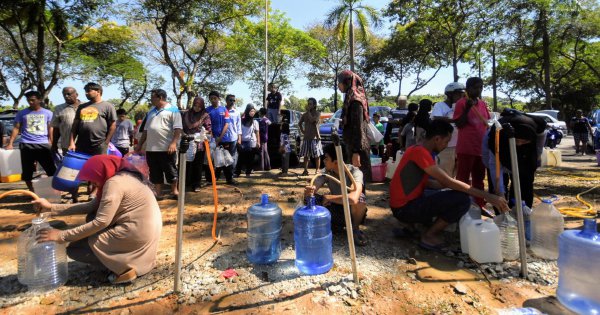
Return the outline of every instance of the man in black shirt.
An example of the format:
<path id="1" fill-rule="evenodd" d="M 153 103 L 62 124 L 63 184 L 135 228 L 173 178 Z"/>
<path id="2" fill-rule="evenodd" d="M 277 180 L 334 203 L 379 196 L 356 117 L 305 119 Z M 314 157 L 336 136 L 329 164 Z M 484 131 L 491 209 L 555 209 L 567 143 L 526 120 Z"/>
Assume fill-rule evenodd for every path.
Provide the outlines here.
<path id="1" fill-rule="evenodd" d="M 272 122 L 277 124 L 280 123 L 279 118 L 280 114 L 280 110 L 283 103 L 283 98 L 276 85 L 271 82 L 268 87 L 270 93 L 267 96 L 267 118 Z"/>

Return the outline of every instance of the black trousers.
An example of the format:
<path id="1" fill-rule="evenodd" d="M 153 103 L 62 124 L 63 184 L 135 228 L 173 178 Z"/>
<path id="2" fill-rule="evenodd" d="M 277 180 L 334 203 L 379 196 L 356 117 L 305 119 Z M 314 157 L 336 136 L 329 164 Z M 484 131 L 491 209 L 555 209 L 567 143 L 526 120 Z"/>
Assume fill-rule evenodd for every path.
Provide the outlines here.
<path id="1" fill-rule="evenodd" d="M 186 186 L 191 187 L 192 189 L 200 186 L 203 173 L 206 174 L 207 170 L 208 170 L 208 166 L 204 165 L 205 151 L 198 150 L 193 161 L 186 163 Z M 211 181 L 209 172 L 206 179 L 209 183 Z"/>
<path id="2" fill-rule="evenodd" d="M 239 150 L 239 157 L 238 162 L 236 166 L 235 174 L 240 175 L 243 168 L 247 175 L 251 174 L 256 161 L 256 157 L 258 152 L 256 148 L 248 150 Z"/>
<path id="3" fill-rule="evenodd" d="M 35 170 L 35 162 L 37 161 L 43 168 L 47 176 L 53 176 L 56 171 L 56 167 L 52 155 L 49 144 L 38 144 L 20 143 L 22 173 L 21 179 L 25 181 L 31 181 Z"/>
<path id="4" fill-rule="evenodd" d="M 453 223 L 458 222 L 461 217 L 469 210 L 471 204 L 471 200 L 468 194 L 462 192 L 451 190 L 446 190 L 422 196 L 412 200 L 401 208 L 392 208 L 393 215 L 400 221 L 408 223 L 431 223 L 434 217 L 438 217 L 449 223 Z"/>

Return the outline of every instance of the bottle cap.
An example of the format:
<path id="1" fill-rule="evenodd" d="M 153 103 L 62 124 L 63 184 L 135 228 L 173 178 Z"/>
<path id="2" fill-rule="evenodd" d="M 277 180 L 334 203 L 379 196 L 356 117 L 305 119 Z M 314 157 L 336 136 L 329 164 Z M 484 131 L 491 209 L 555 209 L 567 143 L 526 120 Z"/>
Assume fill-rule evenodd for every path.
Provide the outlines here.
<path id="1" fill-rule="evenodd" d="M 261 205 L 263 205 L 263 206 L 268 204 L 269 203 L 268 194 L 264 193 L 261 196 Z"/>
<path id="2" fill-rule="evenodd" d="M 542 202 L 547 204 L 551 204 L 553 203 L 551 199 L 542 199 Z"/>

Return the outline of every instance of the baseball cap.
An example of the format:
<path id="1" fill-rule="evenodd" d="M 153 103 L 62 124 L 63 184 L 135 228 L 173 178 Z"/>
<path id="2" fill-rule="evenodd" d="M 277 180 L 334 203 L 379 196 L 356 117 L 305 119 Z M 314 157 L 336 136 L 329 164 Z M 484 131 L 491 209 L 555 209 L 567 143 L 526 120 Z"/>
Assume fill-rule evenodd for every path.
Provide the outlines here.
<path id="1" fill-rule="evenodd" d="M 463 84 L 459 82 L 452 82 L 445 86 L 445 93 L 457 91 L 464 92 L 465 88 L 464 84 Z"/>

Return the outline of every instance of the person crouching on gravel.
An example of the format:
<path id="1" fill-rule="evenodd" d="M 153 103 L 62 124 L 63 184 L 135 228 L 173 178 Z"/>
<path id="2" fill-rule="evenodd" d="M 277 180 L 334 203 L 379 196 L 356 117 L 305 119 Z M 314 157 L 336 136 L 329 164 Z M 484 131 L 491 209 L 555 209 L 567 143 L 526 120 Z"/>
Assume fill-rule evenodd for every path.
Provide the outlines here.
<path id="1" fill-rule="evenodd" d="M 509 210 L 506 200 L 502 197 L 488 193 L 452 178 L 436 164 L 432 157 L 432 152 L 438 153 L 445 149 L 451 138 L 453 128 L 450 123 L 440 120 L 434 120 L 429 125 L 423 144 L 409 147 L 404 154 L 392 178 L 389 191 L 390 195 L 390 206 L 394 216 L 400 221 L 407 223 L 414 223 L 433 224 L 421 236 L 420 247 L 433 250 L 444 250 L 446 246 L 442 234 L 443 230 L 450 224 L 456 222 L 470 209 L 471 201 L 468 195 L 485 199 L 503 212 Z M 425 188 L 437 190 L 433 193 L 425 194 Z M 440 190 L 443 188 L 450 188 L 450 190 Z"/>
<path id="2" fill-rule="evenodd" d="M 314 186 L 306 186 L 304 192 L 305 200 L 309 197 L 315 195 L 316 204 L 326 207 L 331 212 L 331 224 L 333 230 L 341 231 L 345 226 L 345 219 L 343 207 L 343 198 L 340 184 L 335 180 L 321 174 L 314 182 Z M 363 190 L 364 183 L 362 170 L 350 164 L 345 164 L 352 175 L 356 184 L 354 190 L 348 193 L 348 199 L 350 206 L 352 227 L 354 232 L 354 241 L 357 246 L 364 246 L 368 243 L 365 234 L 358 228 L 365 222 L 367 210 L 366 205 L 366 199 Z M 324 161 L 325 169 L 322 173 L 340 179 L 335 147 L 332 143 L 324 147 Z M 326 195 L 315 194 L 326 183 L 331 193 Z M 346 182 L 348 187 L 351 187 L 351 180 L 346 173 Z"/>

